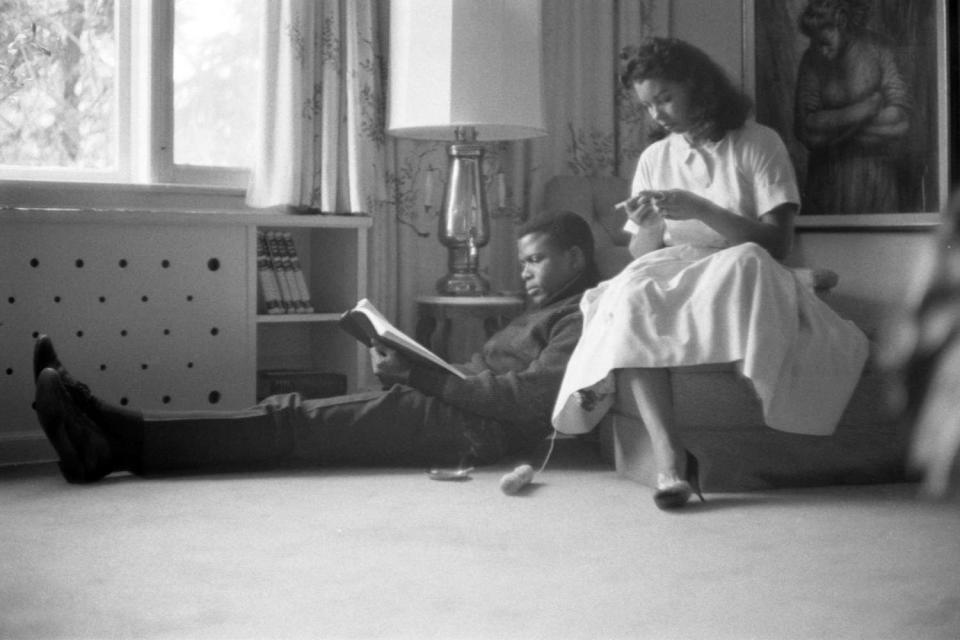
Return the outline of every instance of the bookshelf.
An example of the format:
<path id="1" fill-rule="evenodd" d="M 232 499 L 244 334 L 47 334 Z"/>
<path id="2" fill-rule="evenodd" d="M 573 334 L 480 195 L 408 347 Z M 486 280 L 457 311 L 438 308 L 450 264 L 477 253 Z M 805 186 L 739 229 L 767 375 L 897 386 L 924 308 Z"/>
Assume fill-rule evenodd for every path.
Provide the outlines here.
<path id="1" fill-rule="evenodd" d="M 336 327 L 341 313 L 367 295 L 368 265 L 368 233 L 372 219 L 362 216 L 279 216 L 248 227 L 248 245 L 251 249 L 250 286 L 256 306 L 254 334 L 255 367 L 257 374 L 257 399 L 270 392 L 264 372 L 289 371 L 310 371 L 345 374 L 348 392 L 372 387 L 368 353 L 356 340 Z M 258 234 L 288 234 L 292 238 L 313 309 L 310 313 L 269 313 L 257 262 Z"/>

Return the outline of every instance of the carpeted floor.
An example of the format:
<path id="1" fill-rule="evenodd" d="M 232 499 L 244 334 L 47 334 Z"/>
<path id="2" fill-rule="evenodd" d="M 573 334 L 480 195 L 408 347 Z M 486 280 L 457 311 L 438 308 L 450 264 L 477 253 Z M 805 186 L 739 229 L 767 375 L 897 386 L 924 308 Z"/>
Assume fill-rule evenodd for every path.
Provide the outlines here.
<path id="1" fill-rule="evenodd" d="M 508 466 L 477 471 L 468 482 L 436 482 L 417 470 L 346 471 L 330 470 L 152 479 L 118 476 L 88 488 L 65 485 L 52 465 L 0 470 L 0 638 L 493 638 L 928 639 L 960 637 L 960 504 L 919 501 L 914 484 L 870 485 L 707 496 L 707 503 L 673 514 L 657 511 L 647 490 L 594 463 L 556 463 L 522 496 L 501 495 L 497 482 Z"/>

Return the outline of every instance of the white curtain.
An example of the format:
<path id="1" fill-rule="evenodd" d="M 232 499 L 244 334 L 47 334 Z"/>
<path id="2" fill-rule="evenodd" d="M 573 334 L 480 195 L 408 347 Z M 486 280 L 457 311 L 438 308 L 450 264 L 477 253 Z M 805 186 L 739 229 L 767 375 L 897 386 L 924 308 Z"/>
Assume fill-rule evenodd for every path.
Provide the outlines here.
<path id="1" fill-rule="evenodd" d="M 264 65 L 258 91 L 259 117 L 257 152 L 247 192 L 247 203 L 254 207 L 289 207 L 300 213 L 367 214 L 376 219 L 372 233 L 370 295 L 387 314 L 395 313 L 396 271 L 392 258 L 397 255 L 392 195 L 388 195 L 388 181 L 393 155 L 384 132 L 385 95 L 386 3 L 376 0 L 267 0 L 262 35 Z"/>
<path id="2" fill-rule="evenodd" d="M 620 55 L 625 48 L 638 45 L 646 37 L 666 34 L 669 21 L 669 0 L 552 0 L 543 3 L 544 35 L 544 79 L 549 136 L 534 143 L 538 177 L 545 179 L 562 174 L 585 175 L 617 175 L 631 178 L 638 154 L 647 145 L 645 113 L 637 108 L 630 94 L 619 85 Z"/>

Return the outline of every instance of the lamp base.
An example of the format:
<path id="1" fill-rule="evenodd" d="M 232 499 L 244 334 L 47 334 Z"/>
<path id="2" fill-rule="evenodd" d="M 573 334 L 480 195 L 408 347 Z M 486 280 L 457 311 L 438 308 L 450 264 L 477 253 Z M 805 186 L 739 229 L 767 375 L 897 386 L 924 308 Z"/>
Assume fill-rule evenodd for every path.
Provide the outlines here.
<path id="1" fill-rule="evenodd" d="M 437 281 L 437 293 L 443 296 L 486 296 L 490 291 L 490 283 L 480 273 L 480 258 L 479 251 L 472 237 L 465 245 L 447 243 L 447 274 Z"/>
<path id="2" fill-rule="evenodd" d="M 489 282 L 479 272 L 479 259 L 478 248 L 471 238 L 466 244 L 453 244 L 448 241 L 448 273 L 437 281 L 436 288 L 441 295 L 450 296 L 480 296 L 488 294 L 490 289 Z"/>
<path id="3" fill-rule="evenodd" d="M 440 278 L 436 284 L 436 290 L 440 295 L 453 296 L 480 296 L 487 295 L 490 290 L 490 285 L 486 278 L 475 272 L 451 272 Z"/>

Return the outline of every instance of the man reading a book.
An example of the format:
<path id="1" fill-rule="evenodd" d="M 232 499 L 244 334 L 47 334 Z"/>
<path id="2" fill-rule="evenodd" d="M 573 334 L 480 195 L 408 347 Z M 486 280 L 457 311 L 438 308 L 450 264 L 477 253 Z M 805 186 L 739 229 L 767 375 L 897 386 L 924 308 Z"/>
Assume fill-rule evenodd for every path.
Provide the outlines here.
<path id="1" fill-rule="evenodd" d="M 458 366 L 465 378 L 426 364 L 414 363 L 380 344 L 371 349 L 373 370 L 384 384 L 384 390 L 323 399 L 305 399 L 295 393 L 271 396 L 246 411 L 146 413 L 105 403 L 67 372 L 48 337 L 40 335 L 34 347 L 34 371 L 37 381 L 35 408 L 45 433 L 58 454 L 60 469 L 67 482 L 91 483 L 117 470 L 143 475 L 324 465 L 452 466 L 496 463 L 502 457 L 529 452 L 551 432 L 550 414 L 569 357 L 579 337 L 583 323 L 578 304 L 582 293 L 597 282 L 592 234 L 587 223 L 574 213 L 561 212 L 536 218 L 520 230 L 517 241 L 523 281 L 531 304 L 527 311 L 491 337 L 469 363 Z"/>

